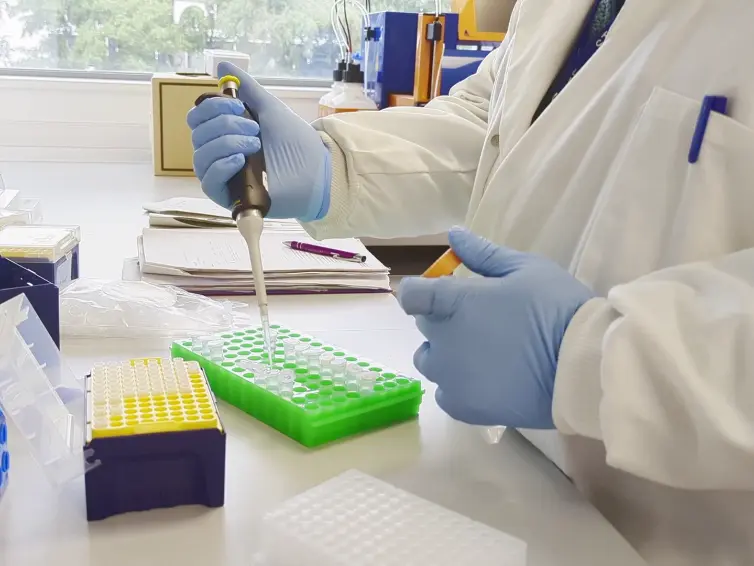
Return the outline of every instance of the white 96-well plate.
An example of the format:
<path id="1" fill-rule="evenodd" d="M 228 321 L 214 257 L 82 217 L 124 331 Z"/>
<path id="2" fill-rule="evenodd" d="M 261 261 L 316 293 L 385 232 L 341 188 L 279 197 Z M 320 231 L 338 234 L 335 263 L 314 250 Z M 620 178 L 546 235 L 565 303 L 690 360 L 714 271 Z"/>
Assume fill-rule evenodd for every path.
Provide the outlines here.
<path id="1" fill-rule="evenodd" d="M 262 533 L 262 549 L 258 563 L 267 566 L 425 566 L 526 566 L 526 543 L 518 539 L 420 498 L 361 472 L 349 471 L 289 500 L 264 518 Z"/>

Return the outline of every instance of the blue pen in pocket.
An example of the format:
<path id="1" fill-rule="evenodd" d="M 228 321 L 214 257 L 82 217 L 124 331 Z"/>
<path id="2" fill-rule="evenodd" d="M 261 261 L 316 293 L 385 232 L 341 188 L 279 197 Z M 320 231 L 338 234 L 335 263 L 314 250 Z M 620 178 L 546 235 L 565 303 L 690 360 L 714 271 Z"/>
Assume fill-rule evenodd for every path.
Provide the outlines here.
<path id="1" fill-rule="evenodd" d="M 695 164 L 699 159 L 704 138 L 710 117 L 713 111 L 725 115 L 727 114 L 728 98 L 724 96 L 705 96 L 703 100 L 701 109 L 698 117 L 695 131 L 691 143 L 688 160 L 690 164 Z"/>
<path id="2" fill-rule="evenodd" d="M 8 447 L 8 430 L 4 413 L 3 412 L 2 407 L 0 407 L 0 501 L 7 487 L 10 462 Z"/>

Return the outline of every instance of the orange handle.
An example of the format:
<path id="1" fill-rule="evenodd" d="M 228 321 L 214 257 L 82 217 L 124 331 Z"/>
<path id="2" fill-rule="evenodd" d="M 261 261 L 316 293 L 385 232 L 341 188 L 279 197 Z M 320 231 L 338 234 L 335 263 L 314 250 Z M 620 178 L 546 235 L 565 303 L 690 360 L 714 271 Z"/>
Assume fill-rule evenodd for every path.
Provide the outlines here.
<path id="1" fill-rule="evenodd" d="M 457 268 L 463 263 L 454 252 L 451 248 L 442 255 L 426 270 L 422 276 L 426 278 L 437 278 L 452 275 Z"/>

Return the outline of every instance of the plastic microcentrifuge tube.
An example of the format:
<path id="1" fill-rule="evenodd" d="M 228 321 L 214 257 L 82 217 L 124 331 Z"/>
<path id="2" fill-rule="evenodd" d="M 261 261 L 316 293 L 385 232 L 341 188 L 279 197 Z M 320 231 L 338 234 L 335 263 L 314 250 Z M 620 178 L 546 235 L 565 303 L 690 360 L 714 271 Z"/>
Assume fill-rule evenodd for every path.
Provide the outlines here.
<path id="1" fill-rule="evenodd" d="M 363 368 L 356 362 L 348 362 L 346 366 L 346 370 L 347 378 L 356 380 L 360 378 L 362 373 Z"/>
<path id="2" fill-rule="evenodd" d="M 273 368 L 263 364 L 260 360 L 260 362 L 252 362 L 253 366 L 251 371 L 256 375 L 260 375 L 267 379 L 269 378 L 269 373 Z"/>
<path id="3" fill-rule="evenodd" d="M 324 352 L 320 354 L 319 365 L 320 363 L 320 368 L 324 371 L 331 371 L 331 365 L 334 358 L 333 354 L 329 352 Z"/>
<path id="4" fill-rule="evenodd" d="M 312 348 L 305 352 L 306 366 L 307 370 L 311 372 L 315 372 L 319 370 L 319 366 L 320 356 L 321 352 L 317 349 Z"/>
<path id="5" fill-rule="evenodd" d="M 210 355 L 211 347 L 213 340 L 209 339 L 202 339 L 201 355 L 205 356 L 209 356 Z"/>
<path id="6" fill-rule="evenodd" d="M 341 383 L 345 381 L 346 375 L 346 362 L 341 358 L 334 358 L 330 365 L 332 373 L 332 377 L 333 381 L 337 383 Z"/>
<path id="7" fill-rule="evenodd" d="M 361 374 L 360 379 L 360 391 L 363 393 L 371 393 L 374 391 L 374 387 L 377 381 L 378 373 L 373 371 L 368 370 L 364 370 Z"/>
<path id="8" fill-rule="evenodd" d="M 283 341 L 284 354 L 286 362 L 295 362 L 295 350 L 297 343 L 294 339 L 290 338 Z"/>
<path id="9" fill-rule="evenodd" d="M 264 388 L 267 386 L 266 372 L 254 372 L 254 383 L 258 386 Z"/>
<path id="10" fill-rule="evenodd" d="M 306 353 L 309 348 L 307 344 L 297 344 L 295 348 L 295 362 L 298 366 L 305 367 L 307 362 Z"/>
<path id="11" fill-rule="evenodd" d="M 280 389 L 279 393 L 281 397 L 288 399 L 292 398 L 293 394 L 293 387 L 289 384 L 284 384 L 282 383 L 279 385 Z"/>
<path id="12" fill-rule="evenodd" d="M 291 370 L 284 370 L 280 372 L 280 377 L 279 379 L 281 384 L 290 384 L 292 388 L 295 376 L 294 372 Z"/>

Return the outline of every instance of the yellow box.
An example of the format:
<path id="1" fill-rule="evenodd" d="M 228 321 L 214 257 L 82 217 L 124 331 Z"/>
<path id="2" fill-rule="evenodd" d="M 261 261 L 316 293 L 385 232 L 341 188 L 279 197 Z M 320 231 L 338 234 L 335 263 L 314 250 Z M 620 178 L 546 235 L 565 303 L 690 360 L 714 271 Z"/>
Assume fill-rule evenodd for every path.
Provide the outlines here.
<path id="1" fill-rule="evenodd" d="M 186 122 L 186 115 L 200 95 L 209 91 L 217 91 L 217 79 L 207 75 L 196 76 L 172 74 L 155 74 L 152 79 L 152 117 L 154 174 L 162 176 L 190 176 L 194 174 L 192 164 L 193 149 L 191 142 L 191 132 Z"/>
<path id="2" fill-rule="evenodd" d="M 126 436 L 203 429 L 217 429 L 222 430 L 214 398 L 202 370 L 197 362 L 178 359 L 147 358 L 99 364 L 93 369 L 87 383 L 87 422 L 92 439 L 119 436 Z"/>

